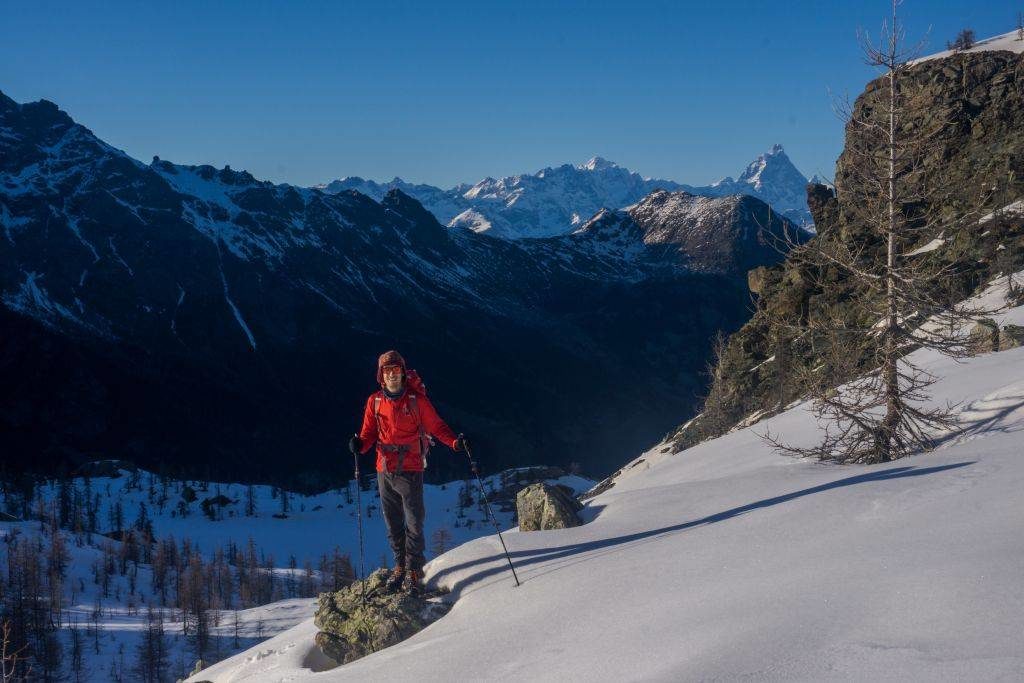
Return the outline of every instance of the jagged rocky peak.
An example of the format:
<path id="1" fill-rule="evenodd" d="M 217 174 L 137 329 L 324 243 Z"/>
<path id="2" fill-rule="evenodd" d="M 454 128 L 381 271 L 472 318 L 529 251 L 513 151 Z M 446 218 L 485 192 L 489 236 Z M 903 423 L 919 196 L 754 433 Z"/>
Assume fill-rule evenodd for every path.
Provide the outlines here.
<path id="1" fill-rule="evenodd" d="M 218 181 L 227 185 L 238 186 L 250 186 L 258 183 L 254 176 L 246 171 L 234 171 L 229 165 L 225 165 L 223 169 L 217 169 L 210 165 L 200 165 L 187 168 L 193 171 L 200 177 L 208 181 Z"/>
<path id="2" fill-rule="evenodd" d="M 391 188 L 385 194 L 381 202 L 382 206 L 393 210 L 397 213 L 410 217 L 413 215 L 422 215 L 429 216 L 430 222 L 436 222 L 436 219 L 423 208 L 422 204 L 415 199 L 398 188 Z"/>
<path id="3" fill-rule="evenodd" d="M 612 240 L 619 241 L 627 239 L 640 243 L 643 239 L 643 230 L 626 211 L 618 211 L 602 208 L 572 234 L 583 238 L 595 240 L 602 242 Z"/>
<path id="4" fill-rule="evenodd" d="M 760 155 L 752 162 L 748 166 L 738 179 L 738 183 L 747 183 L 760 191 L 766 184 L 775 184 L 781 186 L 797 185 L 807 180 L 798 170 L 786 154 L 781 144 L 775 144 L 769 151 Z"/>
<path id="5" fill-rule="evenodd" d="M 619 167 L 616 163 L 608 160 L 600 156 L 594 156 L 585 163 L 576 167 L 578 170 L 593 171 L 599 171 Z"/>
<path id="6" fill-rule="evenodd" d="M 732 195 L 720 197 L 709 197 L 686 192 L 657 190 L 627 209 L 629 215 L 643 230 L 643 241 L 648 245 L 672 245 L 684 256 L 687 267 L 693 270 L 743 276 L 753 267 L 776 263 L 780 258 L 770 235 L 782 235 L 785 229 L 796 235 L 801 242 L 809 236 L 799 230 L 788 220 L 772 212 L 766 203 L 750 195 Z"/>
<path id="7" fill-rule="evenodd" d="M 675 241 L 674 234 L 680 229 L 690 229 L 695 224 L 702 224 L 719 218 L 733 208 L 738 200 L 737 196 L 717 197 L 710 197 L 692 194 L 682 190 L 675 191 L 655 190 L 635 204 L 627 208 L 629 215 L 645 228 L 648 243 L 668 242 Z"/>
<path id="8" fill-rule="evenodd" d="M 0 155 L 0 168 L 12 164 L 29 164 L 41 159 L 42 156 L 61 157 L 65 152 L 64 148 L 71 142 L 78 144 L 99 143 L 88 129 L 74 122 L 69 115 L 52 102 L 42 99 L 35 102 L 19 104 L 0 92 L 0 149 L 10 148 L 11 152 Z"/>
<path id="9" fill-rule="evenodd" d="M 69 127 L 76 125 L 69 115 L 52 102 L 44 99 L 33 102 L 22 104 L 16 102 L 0 90 L 0 115 L 21 117 L 20 123 L 41 132 L 47 127 L 53 127 L 55 133 L 61 134 Z"/>
<path id="10" fill-rule="evenodd" d="M 397 188 L 392 188 L 386 192 L 380 203 L 386 210 L 390 210 L 406 219 L 417 228 L 416 232 L 419 236 L 429 238 L 431 242 L 435 244 L 447 241 L 449 237 L 446 228 L 439 223 L 434 215 L 425 209 L 419 201 Z"/>

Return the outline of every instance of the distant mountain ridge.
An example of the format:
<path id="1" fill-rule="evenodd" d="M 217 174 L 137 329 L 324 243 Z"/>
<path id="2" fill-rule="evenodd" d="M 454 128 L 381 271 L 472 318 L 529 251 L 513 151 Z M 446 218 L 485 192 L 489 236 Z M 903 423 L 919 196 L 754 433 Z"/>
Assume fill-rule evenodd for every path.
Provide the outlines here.
<path id="1" fill-rule="evenodd" d="M 472 185 L 461 184 L 447 190 L 428 185 L 408 183 L 397 177 L 384 184 L 357 177 L 343 178 L 317 187 L 329 193 L 356 190 L 379 201 L 389 189 L 399 189 L 418 200 L 443 224 L 509 239 L 562 235 L 574 231 L 601 209 L 617 210 L 635 203 L 655 190 L 685 191 L 691 194 L 715 197 L 742 194 L 760 199 L 797 224 L 810 224 L 806 198 L 807 179 L 795 168 L 780 144 L 750 163 L 737 180 L 729 177 L 707 186 L 692 186 L 665 179 L 646 178 L 601 157 L 595 157 L 583 164 L 548 167 L 535 173 L 484 179 Z"/>

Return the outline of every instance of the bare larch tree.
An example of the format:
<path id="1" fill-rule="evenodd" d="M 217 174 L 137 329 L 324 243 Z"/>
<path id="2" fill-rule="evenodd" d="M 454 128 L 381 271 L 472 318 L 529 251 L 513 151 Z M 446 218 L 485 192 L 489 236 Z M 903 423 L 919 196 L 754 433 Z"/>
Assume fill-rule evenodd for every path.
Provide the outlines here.
<path id="1" fill-rule="evenodd" d="M 812 265 L 820 289 L 846 287 L 843 305 L 820 306 L 796 327 L 788 330 L 797 345 L 811 346 L 814 363 L 791 370 L 800 374 L 799 384 L 808 388 L 814 411 L 824 430 L 820 443 L 811 447 L 790 445 L 769 433 L 764 438 L 785 453 L 841 463 L 882 463 L 932 449 L 937 438 L 957 429 L 951 406 L 930 406 L 928 389 L 936 380 L 909 356 L 910 351 L 927 347 L 951 356 L 967 356 L 970 323 L 985 312 L 962 302 L 954 283 L 962 282 L 961 263 L 930 258 L 931 252 L 959 229 L 977 222 L 980 209 L 996 199 L 992 187 L 981 188 L 968 209 L 963 207 L 963 187 L 953 187 L 935 166 L 935 149 L 951 122 L 929 115 L 926 89 L 909 74 L 921 46 L 906 51 L 893 0 L 891 23 L 883 26 L 882 41 L 876 46 L 862 32 L 861 41 L 867 63 L 885 71 L 858 106 L 843 105 L 847 140 L 841 165 L 845 183 L 838 183 L 841 224 L 806 245 L 794 248 L 790 256 Z M 837 380 L 858 377 L 837 388 Z"/>

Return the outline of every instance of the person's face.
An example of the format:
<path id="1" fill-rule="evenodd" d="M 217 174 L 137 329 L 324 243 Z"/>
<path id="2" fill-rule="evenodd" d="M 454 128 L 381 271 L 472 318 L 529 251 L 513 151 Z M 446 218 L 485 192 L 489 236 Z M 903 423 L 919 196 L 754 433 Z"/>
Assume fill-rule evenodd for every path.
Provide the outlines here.
<path id="1" fill-rule="evenodd" d="M 396 393 L 401 389 L 403 380 L 401 366 L 397 365 L 387 365 L 382 368 L 382 373 L 384 381 L 385 387 L 389 392 Z"/>

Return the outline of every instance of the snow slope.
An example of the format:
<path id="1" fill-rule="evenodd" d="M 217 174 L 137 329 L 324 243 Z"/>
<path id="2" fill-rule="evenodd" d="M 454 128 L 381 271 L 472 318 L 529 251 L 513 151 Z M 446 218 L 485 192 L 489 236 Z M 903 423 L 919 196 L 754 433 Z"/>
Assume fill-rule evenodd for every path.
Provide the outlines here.
<path id="1" fill-rule="evenodd" d="M 1020 445 L 1024 419 L 1024 347 L 958 362 L 921 351 L 916 360 L 939 376 L 933 400 L 958 404 L 965 429 L 930 454 L 883 465 L 839 467 L 777 456 L 758 436 L 767 429 L 791 442 L 812 444 L 817 428 L 805 405 L 672 456 L 667 447 L 656 447 L 630 463 L 612 488 L 588 502 L 585 526 L 561 531 L 505 534 L 523 585 L 514 588 L 495 536 L 476 539 L 429 563 L 428 581 L 450 587 L 455 603 L 451 613 L 407 641 L 347 666 L 316 674 L 302 662 L 315 651 L 309 621 L 201 673 L 195 680 L 226 681 L 471 680 L 704 680 L 712 679 L 1019 680 L 1024 677 L 1024 463 Z M 1002 314 L 1002 323 L 1024 324 L 1024 307 Z"/>
<path id="2" fill-rule="evenodd" d="M 1014 31 L 977 41 L 971 48 L 961 52 L 1007 51 L 1018 53 L 1024 52 L 1024 40 L 1018 40 L 1018 31 Z M 954 54 L 952 50 L 945 50 L 909 62 L 915 64 L 934 59 L 944 58 Z"/>

